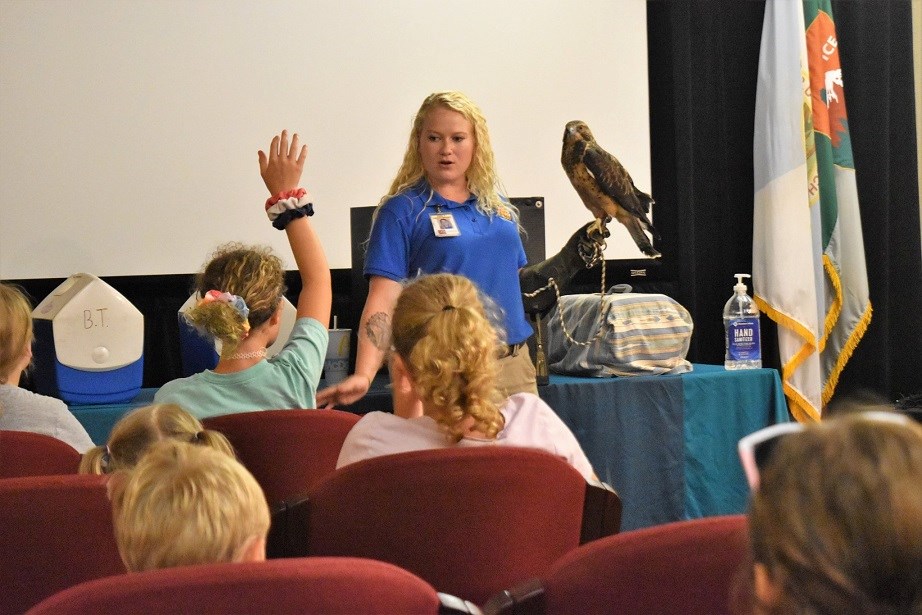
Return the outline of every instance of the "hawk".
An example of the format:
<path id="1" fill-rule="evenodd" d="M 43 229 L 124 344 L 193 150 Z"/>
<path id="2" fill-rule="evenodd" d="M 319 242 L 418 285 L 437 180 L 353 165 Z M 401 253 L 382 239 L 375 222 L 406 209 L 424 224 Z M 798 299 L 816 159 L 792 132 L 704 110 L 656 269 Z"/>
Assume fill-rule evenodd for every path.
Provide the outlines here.
<path id="1" fill-rule="evenodd" d="M 626 227 L 637 246 L 646 255 L 655 258 L 661 257 L 661 253 L 655 249 L 645 232 L 649 232 L 655 240 L 661 238 L 648 217 L 653 200 L 649 195 L 636 188 L 630 175 L 617 159 L 598 145 L 586 123 L 579 121 L 567 122 L 564 134 L 561 161 L 563 168 L 584 204 L 597 219 L 594 224 L 601 227 L 613 217 Z"/>

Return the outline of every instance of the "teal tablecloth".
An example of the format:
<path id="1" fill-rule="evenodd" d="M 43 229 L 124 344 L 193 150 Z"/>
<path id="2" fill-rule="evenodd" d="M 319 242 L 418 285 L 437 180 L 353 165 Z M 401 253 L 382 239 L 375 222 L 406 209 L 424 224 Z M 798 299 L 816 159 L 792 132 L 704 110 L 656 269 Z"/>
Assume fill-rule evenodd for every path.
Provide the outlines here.
<path id="1" fill-rule="evenodd" d="M 737 444 L 740 438 L 766 426 L 790 420 L 779 374 L 775 369 L 741 370 L 728 371 L 721 366 L 696 364 L 692 372 L 681 377 L 683 388 L 685 463 L 685 518 L 692 518 L 745 512 L 749 491 L 737 451 Z"/>
<path id="2" fill-rule="evenodd" d="M 694 364 L 692 372 L 676 375 L 621 377 L 596 379 L 551 375 L 549 386 L 541 387 L 541 395 L 576 435 L 599 477 L 613 486 L 621 495 L 624 507 L 622 529 L 635 529 L 682 519 L 746 512 L 748 489 L 735 446 L 741 437 L 768 425 L 790 420 L 777 371 L 772 369 L 726 371 L 722 366 Z"/>

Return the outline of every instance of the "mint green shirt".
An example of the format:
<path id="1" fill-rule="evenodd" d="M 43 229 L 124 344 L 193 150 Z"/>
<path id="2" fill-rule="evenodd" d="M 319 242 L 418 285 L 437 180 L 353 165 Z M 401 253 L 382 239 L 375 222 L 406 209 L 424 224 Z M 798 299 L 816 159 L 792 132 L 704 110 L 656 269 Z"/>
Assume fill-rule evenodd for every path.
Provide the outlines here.
<path id="1" fill-rule="evenodd" d="M 288 341 L 281 352 L 242 371 L 228 374 L 220 374 L 210 370 L 168 382 L 159 389 L 154 397 L 154 403 L 177 403 L 199 419 L 209 417 L 244 412 L 275 409 L 316 408 L 316 391 L 328 345 L 328 329 L 313 318 L 301 318 L 296 321 Z"/>

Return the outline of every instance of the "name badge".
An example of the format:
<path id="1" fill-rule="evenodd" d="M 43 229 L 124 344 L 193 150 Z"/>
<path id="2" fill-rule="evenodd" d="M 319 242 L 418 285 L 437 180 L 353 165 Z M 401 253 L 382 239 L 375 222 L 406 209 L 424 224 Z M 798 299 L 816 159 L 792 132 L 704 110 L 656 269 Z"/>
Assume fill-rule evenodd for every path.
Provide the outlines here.
<path id="1" fill-rule="evenodd" d="M 452 237 L 459 236 L 460 232 L 451 213 L 437 213 L 429 215 L 433 227 L 434 233 L 436 237 Z"/>

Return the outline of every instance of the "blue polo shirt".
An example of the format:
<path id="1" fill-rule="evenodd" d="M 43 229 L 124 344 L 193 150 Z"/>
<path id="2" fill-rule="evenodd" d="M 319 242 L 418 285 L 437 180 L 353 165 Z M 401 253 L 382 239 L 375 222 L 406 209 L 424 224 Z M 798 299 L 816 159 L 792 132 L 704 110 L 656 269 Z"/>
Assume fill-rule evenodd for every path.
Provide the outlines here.
<path id="1" fill-rule="evenodd" d="M 518 271 L 527 261 L 516 223 L 497 215 L 489 217 L 478 210 L 474 195 L 462 203 L 448 200 L 431 190 L 427 182 L 422 182 L 389 200 L 380 208 L 371 232 L 364 270 L 365 276 L 380 276 L 400 282 L 421 274 L 438 273 L 452 273 L 466 276 L 503 309 L 507 342 L 513 345 L 525 341 L 533 332 L 524 315 Z M 436 237 L 430 217 L 437 212 L 451 214 L 460 234 L 454 237 Z"/>

